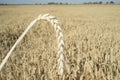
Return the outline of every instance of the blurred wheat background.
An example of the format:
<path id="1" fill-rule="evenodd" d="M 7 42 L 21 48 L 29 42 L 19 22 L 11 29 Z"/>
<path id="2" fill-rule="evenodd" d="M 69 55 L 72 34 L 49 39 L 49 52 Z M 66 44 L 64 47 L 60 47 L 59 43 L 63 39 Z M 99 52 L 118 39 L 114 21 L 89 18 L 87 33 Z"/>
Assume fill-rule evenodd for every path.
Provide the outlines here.
<path id="1" fill-rule="evenodd" d="M 18 38 L 26 28 L 32 20 L 36 18 L 39 14 L 50 13 L 51 15 L 55 15 L 60 22 L 61 22 L 61 26 L 64 31 L 65 51 L 66 60 L 67 64 L 67 71 L 65 75 L 64 73 L 64 77 L 63 80 L 120 80 L 120 5 L 14 5 L 15 6 L 11 5 L 7 6 L 0 6 L 0 62 L 1 64 L 2 60 Z M 50 23 L 43 20 L 37 22 L 24 38 L 16 48 L 3 68 L 0 72 L 0 80 L 58 80 L 57 67 L 57 61 L 56 57 L 57 51 L 57 45 L 55 32 L 53 26 L 51 26 L 51 23 Z"/>

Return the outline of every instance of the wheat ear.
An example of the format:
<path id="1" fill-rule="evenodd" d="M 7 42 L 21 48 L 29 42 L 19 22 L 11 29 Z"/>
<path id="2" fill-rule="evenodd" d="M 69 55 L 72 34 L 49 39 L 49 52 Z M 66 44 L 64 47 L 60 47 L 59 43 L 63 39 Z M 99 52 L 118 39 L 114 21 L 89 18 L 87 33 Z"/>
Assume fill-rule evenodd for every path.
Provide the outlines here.
<path id="1" fill-rule="evenodd" d="M 60 26 L 60 24 L 56 18 L 55 16 L 51 16 L 48 14 L 44 14 L 46 15 L 41 15 L 37 18 L 39 19 L 37 20 L 42 19 L 46 20 L 52 24 L 52 27 L 53 25 L 56 32 L 56 34 L 58 45 L 58 51 L 57 55 L 58 63 L 58 73 L 59 75 L 63 75 L 64 72 L 66 68 L 64 54 L 64 46 L 63 35 L 62 30 Z"/>

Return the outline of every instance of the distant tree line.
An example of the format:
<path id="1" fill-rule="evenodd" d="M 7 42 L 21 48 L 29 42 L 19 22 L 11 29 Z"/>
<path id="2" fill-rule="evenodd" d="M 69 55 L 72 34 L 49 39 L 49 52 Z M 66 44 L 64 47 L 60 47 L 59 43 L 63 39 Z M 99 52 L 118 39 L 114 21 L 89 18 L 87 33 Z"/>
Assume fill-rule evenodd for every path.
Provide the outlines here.
<path id="1" fill-rule="evenodd" d="M 73 3 L 66 3 L 58 2 L 60 3 L 54 2 L 48 2 L 47 4 L 37 3 L 34 4 L 37 5 L 68 5 Z M 106 2 L 98 1 L 100 2 L 86 2 L 82 4 L 114 4 L 116 2 L 112 1 Z M 4 3 L 0 3 L 0 5 L 9 5 L 5 3 Z M 28 3 L 28 5 L 29 5 L 29 4 Z"/>
<path id="2" fill-rule="evenodd" d="M 0 3 L 0 5 L 7 5 L 7 3 Z"/>
<path id="3" fill-rule="evenodd" d="M 103 2 L 101 1 L 97 2 L 86 2 L 83 4 L 103 4 Z M 109 1 L 111 2 L 107 2 L 104 4 L 114 4 L 116 2 L 113 1 Z"/>
<path id="4" fill-rule="evenodd" d="M 116 2 L 113 1 L 109 1 L 111 2 L 106 2 L 106 4 L 114 4 Z"/>
<path id="5" fill-rule="evenodd" d="M 54 2 L 48 2 L 47 4 L 37 3 L 34 4 L 37 5 L 68 5 L 70 3 L 66 3 L 58 2 L 60 3 Z"/>
<path id="6" fill-rule="evenodd" d="M 61 3 L 63 2 L 57 3 L 53 2 L 49 2 L 48 5 L 54 5 L 52 4 L 59 5 L 68 5 L 68 3 Z"/>
<path id="7" fill-rule="evenodd" d="M 106 2 L 105 3 L 101 1 L 97 2 L 86 2 L 82 4 L 114 4 L 116 2 L 112 1 Z M 68 5 L 72 3 L 65 3 L 59 2 L 61 3 L 53 2 L 49 2 L 46 4 L 51 5 Z"/>

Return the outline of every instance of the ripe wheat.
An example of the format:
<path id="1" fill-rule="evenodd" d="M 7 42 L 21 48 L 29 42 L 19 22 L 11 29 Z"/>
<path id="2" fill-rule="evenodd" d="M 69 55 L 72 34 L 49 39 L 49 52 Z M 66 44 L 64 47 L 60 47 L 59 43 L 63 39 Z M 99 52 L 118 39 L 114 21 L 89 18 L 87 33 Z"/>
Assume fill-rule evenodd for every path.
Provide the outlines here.
<path id="1" fill-rule="evenodd" d="M 22 40 L 25 35 L 30 29 L 30 27 L 31 29 L 33 25 L 39 20 L 44 19 L 42 20 L 47 20 L 49 22 L 53 25 L 56 32 L 56 34 L 58 45 L 58 51 L 57 55 L 58 63 L 58 75 L 61 75 L 62 76 L 64 72 L 65 68 L 65 64 L 64 53 L 64 44 L 62 30 L 60 26 L 60 24 L 56 18 L 55 16 L 50 16 L 49 14 L 45 14 L 43 15 L 39 15 L 38 18 L 37 18 L 30 23 L 30 24 L 19 38 L 15 43 L 6 56 L 3 60 L 1 64 L 0 65 L 0 71 L 2 69 L 4 65 L 7 61 L 13 51 L 20 41 Z"/>

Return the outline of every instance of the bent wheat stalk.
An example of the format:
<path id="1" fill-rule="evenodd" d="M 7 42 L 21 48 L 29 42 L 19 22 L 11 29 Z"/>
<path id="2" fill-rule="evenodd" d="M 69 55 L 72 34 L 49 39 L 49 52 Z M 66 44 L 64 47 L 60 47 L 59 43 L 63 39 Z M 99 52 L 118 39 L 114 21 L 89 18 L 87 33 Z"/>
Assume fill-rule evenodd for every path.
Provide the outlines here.
<path id="1" fill-rule="evenodd" d="M 56 32 L 56 34 L 58 45 L 58 52 L 57 56 L 58 62 L 58 75 L 61 75 L 62 76 L 64 72 L 66 66 L 65 66 L 64 51 L 64 44 L 62 30 L 58 21 L 56 18 L 56 17 L 48 15 L 50 14 L 45 14 L 43 15 L 39 15 L 38 18 L 37 18 L 30 23 L 30 24 L 18 39 L 10 50 L 6 56 L 3 60 L 1 64 L 0 65 L 0 70 L 1 70 L 7 61 L 13 51 L 18 44 L 23 38 L 25 35 L 32 27 L 37 21 L 42 19 L 46 20 L 52 24 L 53 25 Z"/>

